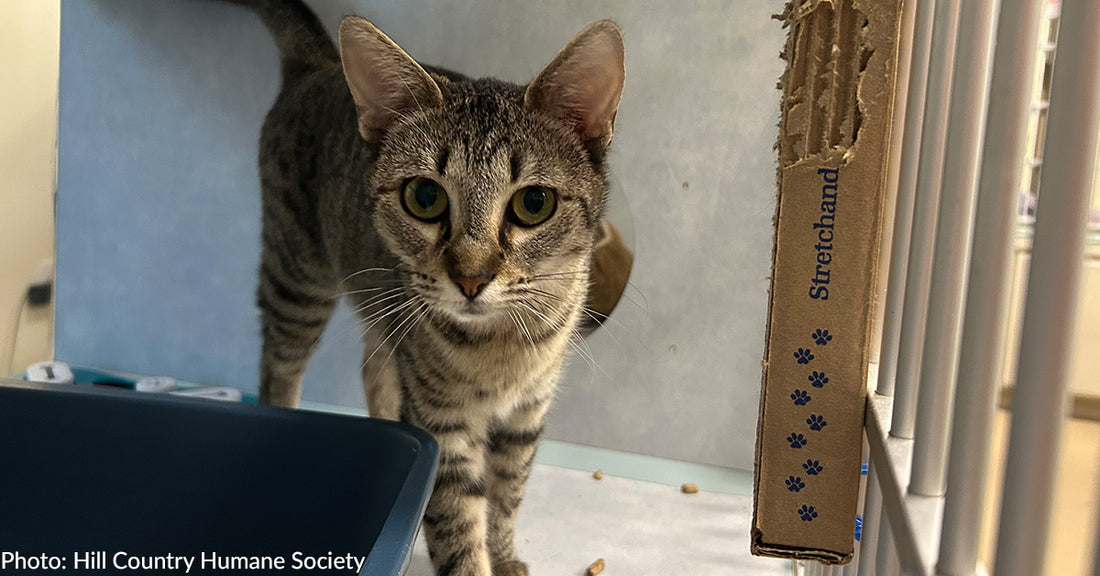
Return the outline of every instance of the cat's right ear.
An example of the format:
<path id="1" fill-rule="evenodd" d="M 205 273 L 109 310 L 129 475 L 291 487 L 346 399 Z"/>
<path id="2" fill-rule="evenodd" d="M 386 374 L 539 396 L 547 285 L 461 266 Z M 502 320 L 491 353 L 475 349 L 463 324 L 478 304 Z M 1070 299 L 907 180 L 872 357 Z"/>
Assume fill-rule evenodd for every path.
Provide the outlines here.
<path id="1" fill-rule="evenodd" d="M 400 116 L 410 111 L 442 104 L 442 94 L 439 87 L 420 65 L 387 36 L 367 20 L 352 16 L 342 20 L 339 32 L 339 41 L 344 74 L 357 108 L 359 132 L 366 141 L 377 141 Z"/>

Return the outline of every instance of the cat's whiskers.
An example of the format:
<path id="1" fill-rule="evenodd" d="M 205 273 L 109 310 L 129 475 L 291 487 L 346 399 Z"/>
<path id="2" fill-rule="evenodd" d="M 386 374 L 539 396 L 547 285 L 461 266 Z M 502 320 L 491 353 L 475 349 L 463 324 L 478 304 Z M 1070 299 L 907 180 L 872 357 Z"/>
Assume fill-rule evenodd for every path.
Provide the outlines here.
<path id="1" fill-rule="evenodd" d="M 624 327 L 622 323 L 607 316 L 599 313 L 587 307 L 582 306 L 581 311 L 595 322 L 612 338 L 620 352 L 620 353 L 625 359 L 627 356 L 624 347 L 613 331 L 608 328 L 596 315 L 603 316 L 605 320 L 611 320 Z"/>
<path id="2" fill-rule="evenodd" d="M 564 280 L 585 278 L 589 277 L 589 273 L 582 271 L 564 271 L 562 272 L 539 274 L 525 278 L 529 281 L 545 279 L 560 278 Z"/>
<path id="3" fill-rule="evenodd" d="M 588 363 L 591 369 L 597 370 L 605 376 L 609 376 L 607 372 L 603 369 L 595 359 L 592 353 L 590 346 L 576 328 L 573 328 L 567 342 L 578 354 L 578 355 Z M 560 328 L 559 324 L 544 314 L 535 309 L 528 303 L 520 301 L 519 304 L 546 321 L 549 326 L 553 328 Z M 558 309 L 548 306 L 559 318 L 559 322 L 563 324 L 567 321 L 566 315 Z M 596 371 L 592 371 L 591 376 L 593 379 Z M 574 341 L 574 337 L 578 338 L 580 343 Z"/>
<path id="4" fill-rule="evenodd" d="M 507 315 L 511 320 L 516 329 L 518 334 L 523 335 L 522 329 L 517 318 L 514 308 L 510 307 L 506 311 Z"/>
<path id="5" fill-rule="evenodd" d="M 634 290 L 643 299 L 644 305 L 640 304 L 625 291 L 620 294 L 620 298 L 625 300 L 633 305 L 647 317 L 649 316 L 648 301 L 644 293 L 633 283 L 627 282 L 626 287 Z M 587 274 L 575 276 L 567 276 L 571 273 L 559 273 L 557 274 L 539 275 L 528 278 L 529 281 L 539 280 L 544 281 L 563 280 L 561 281 L 574 280 L 578 280 L 587 276 Z M 589 282 L 589 287 L 595 286 L 596 282 Z"/>
<path id="6" fill-rule="evenodd" d="M 533 340 L 532 336 L 521 314 L 519 314 L 517 309 L 516 317 L 519 321 L 523 331 L 526 337 L 529 342 L 532 351 L 536 351 L 536 347 Z"/>
<path id="7" fill-rule="evenodd" d="M 590 376 L 589 385 L 594 381 L 597 370 L 610 380 L 610 376 L 595 359 L 590 347 L 587 342 L 577 329 L 573 329 L 568 341 L 578 355 L 588 363 L 590 367 Z"/>
<path id="8" fill-rule="evenodd" d="M 360 318 L 360 322 L 364 324 L 369 323 L 383 315 L 395 310 L 394 309 L 404 304 L 408 304 L 408 302 L 396 301 L 398 302 L 392 302 L 387 304 L 380 309 L 364 315 Z M 374 326 L 372 324 L 368 328 Z"/>
<path id="9" fill-rule="evenodd" d="M 386 290 L 391 288 L 384 286 L 380 286 L 376 287 L 366 288 L 335 293 L 329 299 L 335 300 L 345 296 L 350 296 L 358 294 L 363 294 L 372 292 L 376 292 L 380 290 Z M 399 280 L 394 282 L 400 282 Z"/>
<path id="10" fill-rule="evenodd" d="M 539 318 L 545 321 L 548 327 L 552 329 L 560 328 L 560 326 L 545 314 L 537 310 L 525 301 L 520 300 L 516 302 L 534 314 Z"/>
<path id="11" fill-rule="evenodd" d="M 522 311 L 517 309 L 517 315 L 520 319 L 521 323 L 523 323 L 528 339 L 531 343 L 532 351 L 535 351 L 535 345 L 529 328 L 523 318 Z M 538 316 L 542 316 L 539 313 L 522 301 L 515 302 Z M 533 318 L 531 320 L 533 321 L 537 318 Z"/>
<path id="12" fill-rule="evenodd" d="M 430 305 L 427 301 L 415 294 L 414 299 L 419 301 L 419 306 L 408 313 L 404 320 L 393 329 L 387 336 L 371 353 L 362 363 L 361 370 L 364 370 L 374 356 L 389 340 L 399 330 L 411 319 L 416 318 L 408 326 L 391 348 L 389 353 L 383 361 L 372 382 L 371 387 L 376 383 L 378 378 L 401 343 L 405 338 L 420 322 L 427 315 L 425 310 L 429 309 Z"/>
<path id="13" fill-rule="evenodd" d="M 366 311 L 370 308 L 378 305 L 384 302 L 399 298 L 404 295 L 404 286 L 390 289 L 385 292 L 372 296 L 356 306 L 354 310 L 356 314 L 362 313 Z"/>
<path id="14" fill-rule="evenodd" d="M 621 327 L 625 331 L 629 332 L 624 324 L 613 318 L 598 312 L 586 306 L 581 305 L 580 311 L 598 324 L 612 339 L 615 343 L 620 353 L 624 358 L 628 357 L 621 342 L 610 327 L 605 325 L 605 321 L 609 320 Z M 532 296 L 532 300 L 537 302 L 539 297 L 551 299 L 558 302 L 567 303 L 566 300 L 554 294 L 541 290 L 533 288 L 526 289 Z M 543 304 L 549 306 L 549 303 L 544 301 Z"/>
<path id="15" fill-rule="evenodd" d="M 430 305 L 426 300 L 422 306 L 417 309 L 413 314 L 416 315 L 416 319 L 410 324 L 402 334 L 394 345 L 389 354 L 383 363 L 383 367 L 386 365 L 398 347 L 408 334 L 420 324 L 430 313 Z"/>
<path id="16" fill-rule="evenodd" d="M 560 280 L 564 281 L 581 279 L 590 276 L 585 272 L 560 272 L 558 273 L 552 273 L 535 275 L 527 278 L 528 282 L 539 280 Z M 643 304 L 640 304 L 625 291 L 619 297 L 624 299 L 639 309 L 644 315 L 649 316 L 648 300 L 644 292 L 633 283 L 628 281 L 625 287 L 632 289 L 642 298 Z M 595 284 L 590 282 L 590 286 Z"/>
<path id="17" fill-rule="evenodd" d="M 408 320 L 414 316 L 418 311 L 422 310 L 425 304 L 421 299 L 414 298 L 407 302 L 407 305 L 402 307 L 402 311 L 397 317 L 400 321 L 397 325 L 388 330 L 386 335 L 362 363 L 364 369 L 370 362 L 378 351 L 391 339 L 394 334 L 403 327 Z M 415 304 L 416 308 L 410 308 Z"/>
<path id="18" fill-rule="evenodd" d="M 362 334 L 364 336 L 380 322 L 386 318 L 396 313 L 399 314 L 418 302 L 415 297 L 401 303 L 395 304 L 384 310 L 376 313 L 377 317 L 372 320 L 374 321 L 364 320 L 363 323 L 370 322 L 370 324 L 363 329 Z"/>
<path id="19" fill-rule="evenodd" d="M 382 267 L 374 267 L 362 269 L 352 273 L 343 278 L 339 283 L 339 285 L 343 285 L 352 278 L 362 274 L 373 272 L 382 272 L 399 273 L 398 267 L 407 266 L 405 262 L 400 262 L 393 267 L 388 268 Z"/>
<path id="20" fill-rule="evenodd" d="M 586 306 L 582 306 L 582 312 L 587 315 L 603 327 L 603 322 L 595 316 L 600 316 L 603 320 L 608 320 L 615 323 L 626 330 L 626 326 L 616 319 L 612 317 L 594 310 Z M 564 303 L 566 302 L 562 297 L 540 289 L 534 288 L 526 288 L 527 291 L 537 295 L 550 298 Z"/>
<path id="21" fill-rule="evenodd" d="M 375 294 L 360 302 L 348 302 L 352 312 L 350 316 L 334 314 L 328 325 L 310 344 L 310 349 L 315 348 L 323 338 L 329 338 L 335 340 L 343 340 L 358 331 L 361 338 L 367 331 L 362 327 L 376 316 L 390 310 L 402 302 L 392 302 L 396 293 L 404 289 L 403 285 L 395 287 L 380 287 L 339 293 L 331 296 L 329 300 L 337 300 L 346 295 L 354 295 L 361 292 L 383 290 L 383 292 Z M 363 313 L 372 308 L 378 308 L 371 311 L 368 316 Z"/>
<path id="22" fill-rule="evenodd" d="M 564 311 L 548 302 L 533 297 L 529 300 L 514 300 L 509 303 L 517 304 L 532 313 L 538 318 L 546 322 L 549 328 L 558 328 L 568 321 L 568 316 Z M 605 376 L 609 376 L 596 360 L 587 342 L 580 334 L 578 330 L 574 328 L 567 342 L 592 369 L 592 378 L 594 378 L 596 369 Z M 508 311 L 509 315 L 518 328 L 523 321 L 519 310 L 513 306 Z M 539 305 L 544 306 L 549 313 L 560 318 L 557 323 L 545 313 L 535 309 Z M 525 325 L 522 330 L 529 335 Z M 574 337 L 579 338 L 579 343 L 574 341 Z M 562 303 L 565 299 L 558 298 Z"/>
<path id="23" fill-rule="evenodd" d="M 621 297 L 626 299 L 641 311 L 648 317 L 649 313 L 648 300 L 643 291 L 634 284 L 628 281 L 626 284 L 628 288 L 633 288 L 642 299 L 645 305 L 644 307 L 628 296 L 625 291 L 622 293 Z"/>

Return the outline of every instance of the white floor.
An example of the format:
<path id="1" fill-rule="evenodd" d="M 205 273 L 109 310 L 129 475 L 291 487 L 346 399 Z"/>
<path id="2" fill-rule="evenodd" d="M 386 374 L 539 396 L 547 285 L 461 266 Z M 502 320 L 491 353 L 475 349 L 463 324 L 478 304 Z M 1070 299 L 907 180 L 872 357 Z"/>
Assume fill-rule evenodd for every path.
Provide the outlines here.
<path id="1" fill-rule="evenodd" d="M 734 575 L 789 576 L 793 567 L 790 561 L 752 557 L 749 552 L 749 529 L 752 511 L 752 497 L 717 493 L 682 494 L 678 487 L 612 476 L 605 473 L 603 480 L 594 480 L 592 473 L 536 463 L 521 510 L 516 536 L 519 557 L 529 565 L 532 576 L 581 576 L 591 561 L 602 557 L 607 565 L 601 576 L 719 576 Z M 434 576 L 422 537 L 417 543 L 408 576 Z"/>

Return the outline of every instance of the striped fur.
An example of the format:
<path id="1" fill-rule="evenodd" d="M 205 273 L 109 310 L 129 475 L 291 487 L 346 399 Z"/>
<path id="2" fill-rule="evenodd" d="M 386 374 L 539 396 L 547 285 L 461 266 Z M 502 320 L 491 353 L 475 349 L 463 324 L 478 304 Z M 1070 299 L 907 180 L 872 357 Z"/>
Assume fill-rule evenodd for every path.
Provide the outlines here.
<path id="1" fill-rule="evenodd" d="M 362 375 L 371 415 L 410 422 L 432 433 L 441 446 L 438 479 L 423 522 L 431 556 L 439 576 L 524 576 L 528 571 L 513 549 L 515 520 L 539 437 L 583 309 L 594 245 L 602 219 L 607 189 L 605 157 L 622 82 L 622 48 L 618 28 L 606 21 L 588 27 L 527 87 L 489 79 L 471 80 L 453 72 L 421 67 L 367 21 L 349 16 L 341 29 L 341 58 L 307 7 L 296 0 L 249 0 L 272 31 L 283 53 L 284 85 L 265 122 L 260 144 L 260 172 L 263 191 L 263 249 L 258 296 L 263 332 L 261 400 L 272 405 L 297 406 L 304 369 L 337 300 L 345 296 L 361 317 L 366 344 Z M 430 223 L 415 219 L 400 202 L 404 184 L 420 176 L 440 182 L 451 205 L 443 219 Z M 557 191 L 558 206 L 547 222 L 527 228 L 508 218 L 509 200 L 516 191 L 533 184 Z M 466 297 L 456 279 L 486 273 L 491 279 L 476 297 Z"/>

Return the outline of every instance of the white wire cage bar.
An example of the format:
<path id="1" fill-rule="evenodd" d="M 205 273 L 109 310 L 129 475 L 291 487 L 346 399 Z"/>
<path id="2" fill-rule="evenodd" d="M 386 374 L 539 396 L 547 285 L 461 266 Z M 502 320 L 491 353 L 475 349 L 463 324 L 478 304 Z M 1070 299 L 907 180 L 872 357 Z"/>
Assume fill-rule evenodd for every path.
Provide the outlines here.
<path id="1" fill-rule="evenodd" d="M 997 397 L 1006 338 L 1017 206 L 1006 199 L 1006 191 L 1018 189 L 1023 176 L 1027 145 L 1028 115 L 1031 104 L 1032 82 L 1021 81 L 1021 75 L 1034 74 L 1043 5 L 1034 1 L 1002 0 L 990 92 L 997 95 L 989 103 L 979 185 L 965 317 L 961 342 L 955 409 L 958 416 L 953 421 L 941 545 L 937 565 L 939 573 L 949 575 L 973 575 L 977 569 L 983 504 L 985 497 Z"/>
<path id="2" fill-rule="evenodd" d="M 1054 68 L 1032 262 L 1028 280 L 1005 480 L 999 526 L 982 526 L 998 389 L 1002 383 L 1019 190 L 1027 172 L 1028 127 L 1041 31 L 1048 0 L 916 0 L 906 5 L 901 54 L 909 59 L 908 77 L 898 77 L 909 100 L 902 114 L 895 212 L 876 392 L 869 397 L 866 424 L 870 461 L 863 513 L 862 538 L 852 566 L 808 573 L 889 576 L 896 574 L 964 576 L 993 573 L 997 576 L 1040 576 L 1044 571 L 1058 450 L 1067 400 L 1068 365 L 1084 251 L 1088 203 L 1092 192 L 1100 114 L 1100 1 L 1064 0 L 1061 11 L 1057 64 Z M 993 567 L 982 566 L 977 555 L 983 528 L 999 534 Z M 1094 576 L 1100 576 L 1100 539 L 1095 545 Z"/>
<path id="3" fill-rule="evenodd" d="M 863 521 L 861 535 L 859 552 L 854 560 L 857 576 L 872 576 L 875 563 L 882 513 L 882 493 L 878 483 L 877 475 L 872 462 L 868 467 L 868 472 L 865 499 L 862 517 Z"/>
<path id="4" fill-rule="evenodd" d="M 1100 115 L 1100 3 L 1093 0 L 1066 0 L 1062 6 L 1058 49 L 1051 90 L 1051 100 L 1032 259 L 1028 283 L 1009 445 L 995 568 L 999 576 L 1030 575 L 1041 573 L 1048 540 L 1056 467 L 1067 400 L 1068 367 L 1080 285 L 1088 207 L 1093 188 Z"/>
<path id="5" fill-rule="evenodd" d="M 921 358 L 926 326 L 928 296 L 931 286 L 931 273 L 936 217 L 938 213 L 957 37 L 960 0 L 935 0 L 923 118 L 918 155 L 913 159 L 917 163 L 915 199 L 905 283 L 896 289 L 905 292 L 900 332 L 893 412 L 890 433 L 898 438 L 914 438 Z"/>
<path id="6" fill-rule="evenodd" d="M 913 460 L 909 489 L 913 493 L 929 496 L 943 496 L 945 489 L 949 430 L 954 401 L 956 375 L 971 242 L 971 236 L 988 101 L 993 39 L 1000 0 L 967 0 L 960 8 L 958 38 L 943 168 L 942 187 L 935 234 L 934 255 L 921 366 Z"/>
<path id="7" fill-rule="evenodd" d="M 876 392 L 885 396 L 893 396 L 897 371 L 899 341 L 905 290 L 889 290 L 888 286 L 905 286 L 906 275 L 916 189 L 917 165 L 923 119 L 932 32 L 934 0 L 922 2 L 905 2 L 900 29 L 898 74 L 895 113 L 903 119 L 900 125 L 895 124 L 895 135 L 900 132 L 900 140 L 894 137 L 895 153 L 890 156 L 897 159 L 898 179 L 888 183 L 897 187 L 895 191 L 886 193 L 895 197 L 895 212 L 892 224 L 894 232 L 891 245 L 880 352 Z M 908 60 L 910 65 L 904 66 L 900 60 Z"/>

